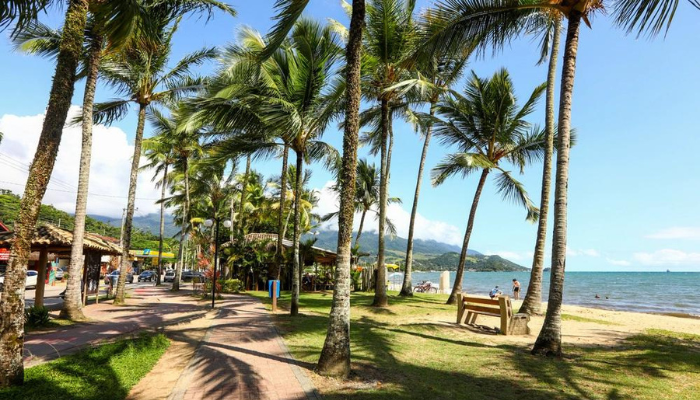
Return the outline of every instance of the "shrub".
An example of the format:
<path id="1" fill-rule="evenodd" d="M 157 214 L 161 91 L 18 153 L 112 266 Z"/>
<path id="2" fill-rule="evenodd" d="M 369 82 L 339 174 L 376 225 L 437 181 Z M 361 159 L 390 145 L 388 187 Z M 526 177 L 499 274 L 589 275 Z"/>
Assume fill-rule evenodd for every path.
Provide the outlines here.
<path id="1" fill-rule="evenodd" d="M 243 291 L 243 284 L 240 280 L 236 279 L 230 279 L 226 280 L 220 280 L 217 282 L 221 285 L 223 293 L 238 293 Z"/>
<path id="2" fill-rule="evenodd" d="M 33 306 L 25 310 L 25 323 L 29 325 L 34 327 L 43 326 L 48 324 L 50 320 L 49 311 L 46 307 L 42 306 Z"/>

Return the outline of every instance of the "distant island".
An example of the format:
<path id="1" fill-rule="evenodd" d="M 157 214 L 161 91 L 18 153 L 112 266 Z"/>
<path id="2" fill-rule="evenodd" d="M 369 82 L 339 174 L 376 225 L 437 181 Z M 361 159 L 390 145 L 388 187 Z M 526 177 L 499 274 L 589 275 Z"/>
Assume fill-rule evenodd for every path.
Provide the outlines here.
<path id="1" fill-rule="evenodd" d="M 529 269 L 505 259 L 497 255 L 471 255 L 467 257 L 466 264 L 466 270 L 474 272 L 520 272 L 529 271 Z M 416 260 L 414 264 L 414 269 L 418 271 L 424 271 L 428 270 L 437 271 L 445 271 L 443 270 L 453 271 L 457 269 L 460 254 L 456 252 L 448 252 L 436 257 L 420 260 Z"/>

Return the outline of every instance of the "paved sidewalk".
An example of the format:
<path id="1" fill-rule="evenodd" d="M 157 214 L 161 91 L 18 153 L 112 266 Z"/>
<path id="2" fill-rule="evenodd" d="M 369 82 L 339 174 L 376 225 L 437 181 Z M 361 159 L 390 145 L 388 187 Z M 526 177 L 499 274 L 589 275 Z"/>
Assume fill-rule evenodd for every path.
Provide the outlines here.
<path id="1" fill-rule="evenodd" d="M 180 377 L 174 390 L 168 399 L 177 400 L 259 399 L 290 400 L 317 399 L 318 395 L 304 370 L 314 367 L 297 361 L 291 357 L 272 322 L 270 316 L 258 299 L 242 295 L 235 295 L 217 303 L 218 313 L 191 361 Z"/>
<path id="2" fill-rule="evenodd" d="M 91 322 L 61 328 L 54 331 L 29 333 L 25 339 L 24 355 L 25 367 L 29 367 L 43 363 L 74 352 L 88 345 L 115 339 L 127 334 L 148 329 L 155 329 L 186 322 L 203 317 L 209 309 L 206 302 L 197 302 L 186 289 L 178 293 L 169 292 L 168 287 L 142 287 L 131 291 L 126 306 L 113 306 L 111 300 L 83 308 L 84 312 Z"/>

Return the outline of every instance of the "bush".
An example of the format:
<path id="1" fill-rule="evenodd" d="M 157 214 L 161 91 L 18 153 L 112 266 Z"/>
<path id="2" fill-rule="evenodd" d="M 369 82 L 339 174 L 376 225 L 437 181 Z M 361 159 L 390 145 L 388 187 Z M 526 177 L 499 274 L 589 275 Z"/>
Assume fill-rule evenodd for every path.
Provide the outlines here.
<path id="1" fill-rule="evenodd" d="M 25 310 L 25 323 L 33 327 L 43 326 L 48 324 L 50 320 L 49 311 L 46 307 L 42 306 L 33 306 Z"/>
<path id="2" fill-rule="evenodd" d="M 243 291 L 243 284 L 240 280 L 236 279 L 230 279 L 226 280 L 220 280 L 217 282 L 221 285 L 223 293 L 238 293 Z"/>

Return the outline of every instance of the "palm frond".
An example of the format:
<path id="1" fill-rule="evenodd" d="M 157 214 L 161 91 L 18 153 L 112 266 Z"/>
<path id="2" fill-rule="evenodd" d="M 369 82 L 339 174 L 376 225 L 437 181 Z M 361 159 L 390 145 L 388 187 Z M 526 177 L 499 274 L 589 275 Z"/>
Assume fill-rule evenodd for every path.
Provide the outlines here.
<path id="1" fill-rule="evenodd" d="M 272 18 L 277 22 L 268 35 L 269 39 L 267 45 L 260 54 L 260 60 L 266 60 L 280 47 L 308 4 L 309 0 L 277 0 L 274 7 L 277 11 L 276 15 Z"/>
<path id="2" fill-rule="evenodd" d="M 438 186 L 444 182 L 447 178 L 456 175 L 461 175 L 461 177 L 465 177 L 474 172 L 484 169 L 489 169 L 498 167 L 484 155 L 477 153 L 455 153 L 447 156 L 435 167 L 431 170 L 432 186 Z"/>
<path id="3" fill-rule="evenodd" d="M 522 183 L 513 178 L 510 172 L 503 170 L 499 168 L 500 172 L 496 179 L 496 184 L 498 191 L 506 201 L 507 200 L 512 201 L 523 206 L 527 211 L 526 220 L 530 222 L 536 222 L 539 217 L 539 210 L 530 199 Z"/>

